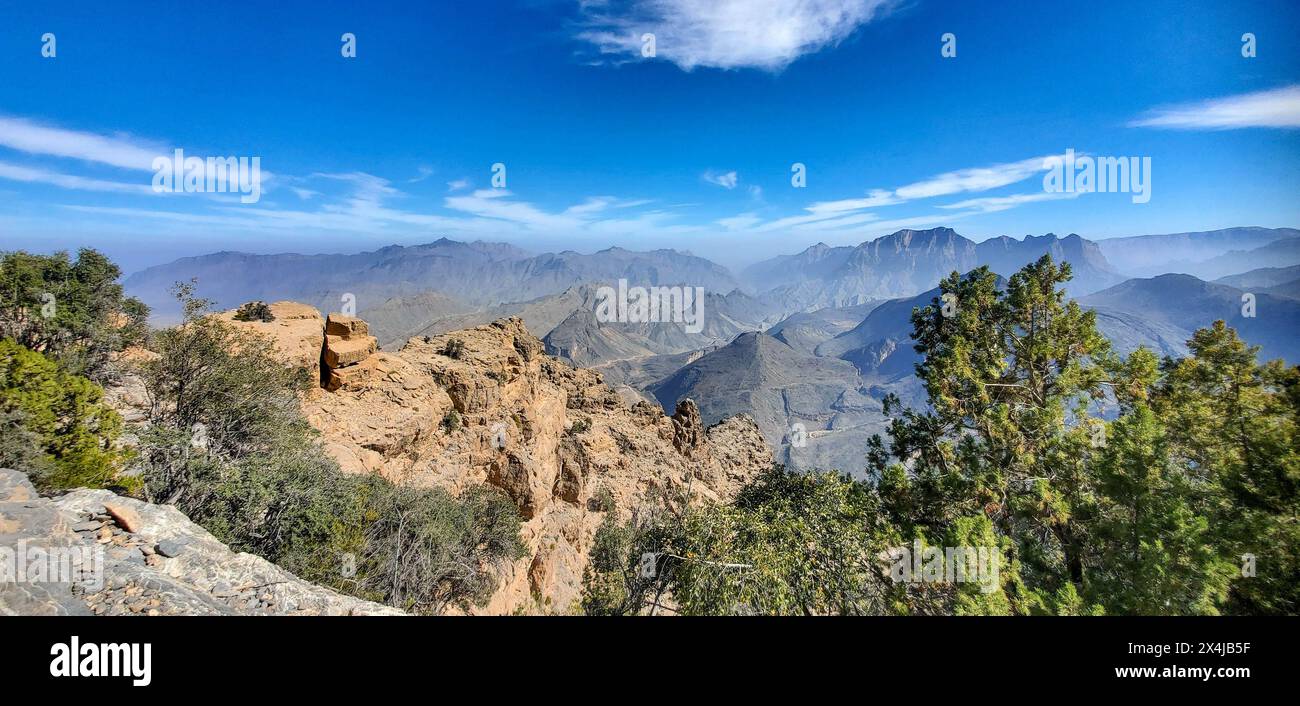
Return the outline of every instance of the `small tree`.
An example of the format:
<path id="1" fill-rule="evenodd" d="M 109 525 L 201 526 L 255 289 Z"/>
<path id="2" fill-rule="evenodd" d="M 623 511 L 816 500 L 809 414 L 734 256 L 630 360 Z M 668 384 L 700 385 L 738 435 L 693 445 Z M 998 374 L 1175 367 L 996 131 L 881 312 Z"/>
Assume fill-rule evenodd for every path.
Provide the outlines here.
<path id="1" fill-rule="evenodd" d="M 0 434 L 6 438 L 0 445 L 0 464 L 26 470 L 44 491 L 84 487 L 117 487 L 132 490 L 136 482 L 120 475 L 128 456 L 117 449 L 117 440 L 122 428 L 120 416 L 102 402 L 103 391 L 90 380 L 65 372 L 55 361 L 25 348 L 10 340 L 0 340 Z"/>
<path id="2" fill-rule="evenodd" d="M 107 374 L 106 367 L 111 353 L 143 342 L 147 335 L 148 308 L 138 300 L 125 296 L 117 280 L 121 270 L 105 256 L 93 249 L 81 249 L 74 263 L 64 251 L 53 255 L 35 255 L 20 251 L 7 253 L 0 257 L 0 337 L 11 338 L 24 347 L 59 359 L 69 372 L 100 380 Z"/>

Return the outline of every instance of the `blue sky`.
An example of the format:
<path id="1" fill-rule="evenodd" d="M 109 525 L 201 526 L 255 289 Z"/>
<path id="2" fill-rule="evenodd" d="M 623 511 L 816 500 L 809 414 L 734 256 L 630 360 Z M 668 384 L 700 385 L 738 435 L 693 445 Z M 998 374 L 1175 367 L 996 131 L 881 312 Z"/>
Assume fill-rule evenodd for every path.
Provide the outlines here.
<path id="1" fill-rule="evenodd" d="M 908 226 L 950 225 L 969 237 L 1075 232 L 1093 238 L 1250 225 L 1300 227 L 1300 4 L 1292 2 L 941 2 L 937 0 L 647 0 L 490 2 L 280 2 L 268 3 L 83 2 L 5 3 L 0 31 L 0 249 L 102 248 L 131 270 L 183 256 L 225 249 L 261 252 L 348 252 L 448 238 L 507 241 L 531 250 L 678 247 L 735 266 L 816 243 L 853 244 Z M 1071 148 L 1091 155 L 1151 157 L 1151 201 L 1138 204 L 1118 192 L 1056 199 L 1042 190 L 1042 160 Z M 259 156 L 264 181 L 260 201 L 246 205 L 230 194 L 153 193 L 151 159 L 179 147 L 192 156 Z M 807 188 L 791 186 L 791 164 L 807 165 Z M 492 189 L 492 164 L 506 164 L 506 189 Z M 341 57 L 342 33 L 356 35 L 356 58 Z M 642 33 L 655 33 L 655 57 L 642 57 Z M 1255 34 L 1257 56 L 1243 58 L 1241 36 Z M 956 36 L 956 57 L 940 56 L 945 32 Z M 46 32 L 55 34 L 55 57 L 41 56 Z"/>

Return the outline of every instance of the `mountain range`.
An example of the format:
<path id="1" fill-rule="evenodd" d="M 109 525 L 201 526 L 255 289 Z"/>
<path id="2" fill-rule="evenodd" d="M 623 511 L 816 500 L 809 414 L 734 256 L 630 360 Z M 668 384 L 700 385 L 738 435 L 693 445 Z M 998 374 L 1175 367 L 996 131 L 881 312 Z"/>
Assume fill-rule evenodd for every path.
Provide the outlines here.
<path id="1" fill-rule="evenodd" d="M 854 246 L 817 245 L 747 267 L 738 278 L 711 261 L 673 250 L 634 252 L 614 247 L 587 255 L 572 252 L 531 254 L 509 245 L 443 239 L 426 245 L 388 248 L 352 255 L 257 255 L 222 253 L 181 260 L 127 277 L 125 289 L 154 306 L 166 305 L 166 286 L 197 277 L 201 294 L 229 308 L 251 299 L 298 299 L 331 310 L 349 293 L 384 350 L 397 350 L 409 341 L 518 316 L 549 354 L 573 366 L 596 369 L 623 399 L 653 401 L 671 414 L 682 399 L 695 399 L 705 425 L 742 413 L 751 415 L 779 460 L 798 468 L 861 469 L 866 440 L 887 425 L 880 403 L 886 394 L 895 393 L 907 404 L 923 404 L 924 396 L 912 369 L 917 360 L 910 338 L 912 310 L 935 299 L 940 277 L 985 266 L 1004 278 L 1045 254 L 1070 264 L 1073 276 L 1066 292 L 1097 313 L 1098 327 L 1122 354 L 1144 345 L 1161 355 L 1182 356 L 1194 330 L 1222 318 L 1268 358 L 1300 359 L 1300 230 L 1248 228 L 1091 241 L 1076 234 L 994 238 L 977 243 L 948 228 L 901 231 Z M 685 285 L 705 288 L 703 327 L 691 332 L 681 323 L 602 322 L 595 317 L 597 287 L 620 279 L 636 285 Z"/>

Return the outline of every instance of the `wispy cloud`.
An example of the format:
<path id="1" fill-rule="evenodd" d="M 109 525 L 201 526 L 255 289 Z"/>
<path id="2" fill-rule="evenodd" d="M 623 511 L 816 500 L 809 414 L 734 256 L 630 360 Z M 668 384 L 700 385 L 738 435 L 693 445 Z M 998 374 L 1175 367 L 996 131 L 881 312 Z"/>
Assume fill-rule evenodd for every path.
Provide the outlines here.
<path id="1" fill-rule="evenodd" d="M 780 70 L 800 57 L 840 43 L 861 26 L 884 14 L 894 3 L 890 0 L 665 0 L 624 0 L 616 2 L 580 2 L 584 21 L 578 37 L 596 46 L 604 56 L 642 58 L 643 34 L 655 34 L 655 57 L 669 60 L 688 72 L 698 66 L 725 69 L 756 68 L 771 71 Z"/>
<path id="2" fill-rule="evenodd" d="M 448 191 L 459 191 L 467 188 L 471 185 L 468 179 L 458 179 L 457 180 L 447 181 Z"/>
<path id="3" fill-rule="evenodd" d="M 1268 128 L 1300 128 L 1300 84 L 1286 87 L 1155 109 L 1143 117 L 1130 122 L 1128 126 L 1190 130 L 1220 130 L 1261 127 Z"/>
<path id="4" fill-rule="evenodd" d="M 109 136 L 88 132 L 70 130 L 41 124 L 22 118 L 0 116 L 0 146 L 26 153 L 78 159 L 128 169 L 152 171 L 152 160 L 159 155 L 170 154 L 172 149 L 151 144 L 126 136 Z"/>
<path id="5" fill-rule="evenodd" d="M 814 214 L 823 214 L 830 216 L 839 213 L 848 212 L 897 204 L 901 202 L 891 191 L 879 189 L 871 190 L 867 197 L 820 202 L 815 203 L 805 209 Z"/>
<path id="6" fill-rule="evenodd" d="M 907 219 L 882 220 L 870 210 L 946 195 L 987 191 L 1020 182 L 1044 171 L 1046 157 L 1034 157 L 1016 161 L 951 171 L 891 189 L 870 189 L 865 197 L 815 202 L 804 208 L 805 214 L 784 217 L 747 226 L 757 232 L 835 230 L 867 226 L 878 228 L 883 224 L 930 222 L 953 219 L 954 213 Z M 1044 200 L 1036 195 L 1032 197 L 998 197 L 970 200 L 946 209 L 970 209 L 972 214 L 1004 210 L 1035 200 Z"/>
<path id="7" fill-rule="evenodd" d="M 701 178 L 705 181 L 730 190 L 736 188 L 739 182 L 739 178 L 736 171 L 730 171 L 723 173 L 717 173 L 709 171 L 703 174 Z"/>
<path id="8" fill-rule="evenodd" d="M 590 197 L 582 203 L 567 208 L 563 213 L 567 215 L 580 215 L 597 214 L 615 209 L 624 209 L 644 205 L 651 202 L 646 199 L 620 199 L 610 196 L 599 196 L 597 197 Z"/>
<path id="9" fill-rule="evenodd" d="M 902 201 L 948 195 L 959 193 L 985 191 L 1019 182 L 1045 170 L 1044 163 L 1048 156 L 1041 156 L 1018 161 L 952 171 L 918 182 L 898 188 L 893 193 L 894 197 Z"/>
<path id="10" fill-rule="evenodd" d="M 1007 210 L 1023 204 L 1064 199 L 1070 199 L 1080 196 L 1082 192 L 1048 192 L 970 199 L 951 204 L 938 206 L 943 209 L 975 209 L 981 212 L 988 213 Z"/>
<path id="11" fill-rule="evenodd" d="M 147 194 L 154 194 L 150 184 L 141 183 L 137 184 L 117 182 L 83 177 L 16 165 L 0 162 L 0 179 L 31 183 L 44 183 L 62 188 L 105 192 Z"/>

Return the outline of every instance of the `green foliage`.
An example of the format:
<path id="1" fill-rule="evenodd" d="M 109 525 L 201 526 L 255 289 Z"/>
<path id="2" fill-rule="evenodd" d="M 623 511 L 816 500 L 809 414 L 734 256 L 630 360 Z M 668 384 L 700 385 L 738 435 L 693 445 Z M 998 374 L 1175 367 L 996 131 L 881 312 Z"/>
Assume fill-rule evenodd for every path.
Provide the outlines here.
<path id="1" fill-rule="evenodd" d="M 607 487 L 602 485 L 594 494 L 589 504 L 589 510 L 596 512 L 610 513 L 616 511 L 617 505 L 615 498 L 611 490 Z"/>
<path id="2" fill-rule="evenodd" d="M 905 410 L 890 424 L 890 446 L 875 438 L 867 452 L 886 515 L 905 532 L 948 537 L 964 523 L 986 517 L 1012 561 L 1008 598 L 1012 613 L 1214 614 L 1224 611 L 1295 612 L 1297 577 L 1296 489 L 1300 468 L 1296 448 L 1296 371 L 1277 362 L 1258 367 L 1254 354 L 1221 322 L 1194 335 L 1191 358 L 1161 364 L 1144 348 L 1121 360 L 1095 329 L 1094 315 L 1067 301 L 1059 286 L 1069 279 L 1069 268 L 1045 257 L 1014 275 L 1002 292 L 987 269 L 947 278 L 940 287 L 957 298 L 956 316 L 945 316 L 939 301 L 913 313 L 915 348 L 925 356 L 916 369 L 929 394 L 929 410 Z M 1239 557 L 1246 552 L 1268 557 L 1268 576 L 1240 577 Z M 1092 416 L 1110 409 L 1111 422 Z"/>
<path id="3" fill-rule="evenodd" d="M 1069 264 L 1057 266 L 1046 256 L 1012 276 L 1004 291 L 998 289 L 996 276 L 983 267 L 962 278 L 955 273 L 940 284 L 944 294 L 956 297 L 956 316 L 946 316 L 939 300 L 913 313 L 915 347 L 925 357 L 916 370 L 929 395 L 930 409 L 922 412 L 907 410 L 889 428 L 892 443 L 889 456 L 914 460 L 907 478 L 892 474 L 897 484 L 887 489 L 905 502 L 886 506 L 903 528 L 940 532 L 960 518 L 983 513 L 1022 548 L 1023 573 L 1031 591 L 1053 593 L 1066 582 L 1082 582 L 1082 552 L 1087 540 L 1075 514 L 1084 499 L 1082 460 L 1088 439 L 1079 428 L 1066 432 L 1066 415 L 1082 418 L 1088 401 L 1102 398 L 1105 375 L 1098 362 L 1108 354 L 1109 343 L 1095 331 L 1095 314 L 1084 311 L 1055 287 L 1069 280 Z M 873 473 L 884 477 L 886 468 L 876 456 Z"/>
<path id="4" fill-rule="evenodd" d="M 185 313 L 182 325 L 156 333 L 153 343 L 157 358 L 143 364 L 141 373 L 153 403 L 150 424 L 172 432 L 163 448 L 171 451 L 177 433 L 199 438 L 185 448 L 202 444 L 202 457 L 230 461 L 294 448 L 309 455 L 311 429 L 299 412 L 297 394 L 309 384 L 306 371 L 287 367 L 276 358 L 272 345 L 263 337 L 204 313 L 207 302 L 194 298 L 191 285 L 183 285 L 176 292 Z M 185 498 L 191 492 L 190 461 L 194 454 L 187 452 L 165 455 L 150 454 L 153 464 L 148 486 L 151 498 L 188 507 L 204 502 L 202 498 Z"/>
<path id="5" fill-rule="evenodd" d="M 254 301 L 243 304 L 238 308 L 233 316 L 234 320 L 244 322 L 252 322 L 256 321 L 269 323 L 276 319 L 270 309 L 269 305 L 262 301 Z"/>
<path id="6" fill-rule="evenodd" d="M 106 367 L 111 353 L 143 342 L 147 334 L 148 308 L 136 299 L 125 297 L 117 280 L 121 270 L 105 256 L 92 249 L 81 249 L 75 262 L 64 252 L 48 255 L 36 255 L 20 251 L 7 253 L 0 257 L 0 338 L 10 338 L 28 349 L 49 355 L 59 360 L 68 372 L 100 380 L 107 374 Z"/>
<path id="7" fill-rule="evenodd" d="M 680 560 L 674 566 L 673 596 L 686 614 L 856 615 L 885 613 L 902 591 L 885 576 L 880 556 L 903 540 L 881 524 L 876 499 L 869 485 L 837 474 L 796 474 L 775 467 L 744 489 L 732 505 L 712 506 L 688 515 Z"/>
<path id="8" fill-rule="evenodd" d="M 1197 504 L 1226 563 L 1232 564 L 1233 574 L 1226 607 L 1228 612 L 1255 614 L 1300 614 L 1300 462 L 1300 368 L 1286 366 L 1281 360 L 1258 364 L 1257 349 L 1244 343 L 1220 320 L 1211 327 L 1197 331 L 1189 344 L 1193 356 L 1163 364 L 1164 379 L 1153 390 L 1152 408 L 1164 424 L 1169 455 L 1176 464 L 1189 470 L 1189 480 L 1199 492 Z M 1243 576 L 1243 555 L 1255 556 L 1256 576 Z"/>
<path id="9" fill-rule="evenodd" d="M 629 522 L 619 522 L 614 512 L 607 515 L 597 533 L 589 567 L 584 577 L 583 610 L 596 615 L 653 613 L 665 608 L 684 614 L 858 615 L 897 612 L 936 612 L 939 598 L 923 595 L 924 589 L 893 583 L 887 575 L 888 563 L 882 559 L 890 548 L 903 544 L 902 537 L 882 523 L 873 487 L 839 474 L 798 474 L 777 466 L 746 487 L 732 504 L 689 507 L 684 498 L 660 499 L 641 508 Z M 644 570 L 649 560 L 654 572 Z"/>
<path id="10" fill-rule="evenodd" d="M 115 487 L 131 489 L 135 483 L 119 474 L 128 457 L 117 449 L 117 440 L 122 428 L 120 416 L 102 402 L 103 391 L 88 379 L 68 373 L 58 363 L 11 340 L 0 340 L 0 455 L 0 465 L 27 470 L 43 491 L 84 487 Z"/>

